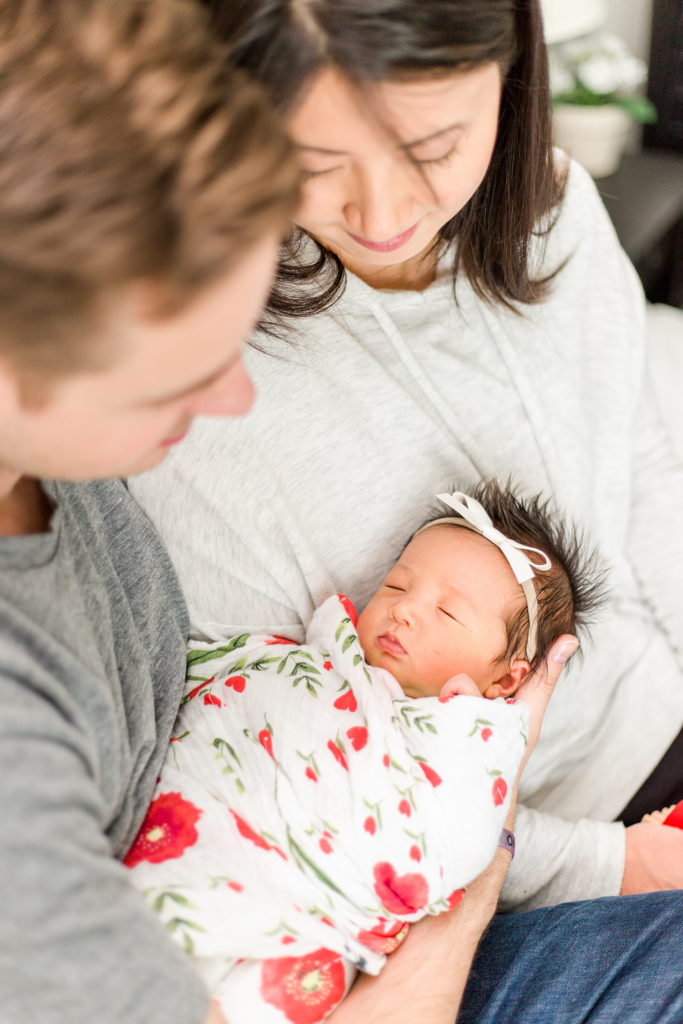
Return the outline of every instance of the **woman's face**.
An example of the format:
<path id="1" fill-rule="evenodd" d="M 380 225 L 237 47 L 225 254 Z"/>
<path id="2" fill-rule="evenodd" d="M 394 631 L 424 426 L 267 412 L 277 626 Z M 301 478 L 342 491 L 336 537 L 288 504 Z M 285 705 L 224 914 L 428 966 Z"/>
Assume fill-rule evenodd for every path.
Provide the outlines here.
<path id="1" fill-rule="evenodd" d="M 498 65 L 490 62 L 475 69 L 438 78 L 382 83 L 365 96 L 332 68 L 321 72 L 288 122 L 306 177 L 303 200 L 296 218 L 298 225 L 338 255 L 346 267 L 375 287 L 422 287 L 425 268 L 421 257 L 429 249 L 441 227 L 464 207 L 484 178 L 495 144 L 502 81 Z"/>

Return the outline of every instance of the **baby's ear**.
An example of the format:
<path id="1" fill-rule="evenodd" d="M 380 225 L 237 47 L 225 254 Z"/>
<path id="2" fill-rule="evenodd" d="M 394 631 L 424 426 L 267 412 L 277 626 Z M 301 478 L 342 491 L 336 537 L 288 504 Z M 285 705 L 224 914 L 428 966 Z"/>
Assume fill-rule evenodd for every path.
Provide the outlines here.
<path id="1" fill-rule="evenodd" d="M 525 659 L 520 658 L 512 661 L 507 672 L 490 684 L 483 692 L 483 696 L 492 699 L 499 697 L 508 697 L 515 693 L 530 670 L 530 663 Z"/>

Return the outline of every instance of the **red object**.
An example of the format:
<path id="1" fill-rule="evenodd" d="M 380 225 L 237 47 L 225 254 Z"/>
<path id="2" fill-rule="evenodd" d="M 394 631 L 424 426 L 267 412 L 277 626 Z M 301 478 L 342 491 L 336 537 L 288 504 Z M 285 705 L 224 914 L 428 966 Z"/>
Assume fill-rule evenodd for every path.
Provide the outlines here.
<path id="1" fill-rule="evenodd" d="M 485 727 L 481 732 L 481 739 L 486 743 L 492 735 L 492 731 L 490 727 Z"/>
<path id="2" fill-rule="evenodd" d="M 309 766 L 307 766 L 305 772 L 306 777 L 312 781 L 317 782 L 318 780 L 314 770 Z"/>
<path id="3" fill-rule="evenodd" d="M 242 818 L 233 810 L 229 809 L 236 823 L 240 835 L 252 842 L 258 847 L 267 851 L 273 851 L 286 860 L 287 858 L 284 852 L 276 846 L 270 844 L 265 840 Z"/>
<path id="4" fill-rule="evenodd" d="M 349 688 L 339 697 L 334 702 L 334 707 L 340 710 L 347 710 L 353 712 L 357 711 L 357 701 L 352 689 Z"/>
<path id="5" fill-rule="evenodd" d="M 346 734 L 351 742 L 353 748 L 357 751 L 363 749 L 367 742 L 368 738 L 368 730 L 364 727 L 357 726 L 348 729 Z"/>
<path id="6" fill-rule="evenodd" d="M 159 795 L 152 803 L 140 831 L 123 862 L 130 868 L 141 862 L 159 863 L 182 856 L 186 848 L 193 845 L 197 841 L 198 835 L 195 825 L 202 813 L 194 804 L 182 798 L 179 792 L 170 792 Z"/>
<path id="7" fill-rule="evenodd" d="M 411 914 L 421 909 L 427 904 L 429 893 L 427 882 L 423 875 L 416 873 L 407 873 L 398 877 L 393 866 L 387 862 L 380 862 L 375 865 L 373 872 L 375 880 L 374 889 L 385 910 L 391 914 Z"/>
<path id="8" fill-rule="evenodd" d="M 369 816 L 365 819 L 364 826 L 364 830 L 370 834 L 370 835 L 374 835 L 376 828 L 376 822 L 373 816 Z"/>
<path id="9" fill-rule="evenodd" d="M 354 627 L 356 626 L 357 620 L 357 615 L 356 610 L 352 602 L 344 595 L 338 594 L 337 596 L 345 610 Z"/>
<path id="10" fill-rule="evenodd" d="M 266 728 L 265 728 L 259 732 L 258 737 L 260 743 L 270 756 L 273 757 L 272 737 L 270 731 Z"/>
<path id="11" fill-rule="evenodd" d="M 435 788 L 442 783 L 442 780 L 438 773 L 432 769 L 429 765 L 424 762 L 419 762 L 420 767 L 428 781 Z"/>
<path id="12" fill-rule="evenodd" d="M 226 681 L 225 686 L 233 688 L 236 692 L 240 693 L 244 691 L 246 683 L 245 677 L 241 675 L 230 676 Z"/>
<path id="13" fill-rule="evenodd" d="M 395 951 L 408 934 L 409 924 L 401 922 L 388 923 L 380 920 L 376 928 L 359 932 L 357 938 L 370 950 L 387 955 Z"/>
<path id="14" fill-rule="evenodd" d="M 403 799 L 399 802 L 398 807 L 399 813 L 403 814 L 408 817 L 412 816 L 411 815 L 411 807 L 409 801 L 405 799 Z"/>
<path id="15" fill-rule="evenodd" d="M 348 772 L 349 770 L 344 754 L 340 748 L 331 739 L 327 744 L 328 749 L 343 768 Z"/>
<path id="16" fill-rule="evenodd" d="M 507 784 L 505 780 L 502 776 L 498 776 L 494 781 L 492 788 L 492 793 L 493 801 L 495 806 L 501 806 L 505 799 L 507 792 Z"/>
<path id="17" fill-rule="evenodd" d="M 678 828 L 683 830 L 683 800 L 678 803 L 675 806 L 668 816 L 664 819 L 663 824 Z"/>
<path id="18" fill-rule="evenodd" d="M 409 856 L 414 860 L 418 862 L 421 860 L 422 856 L 420 849 L 415 843 L 410 847 Z"/>
<path id="19" fill-rule="evenodd" d="M 220 699 L 212 694 L 208 693 L 204 695 L 204 699 L 203 701 L 204 705 L 214 705 L 220 707 L 222 706 Z"/>
<path id="20" fill-rule="evenodd" d="M 449 909 L 454 909 L 458 906 L 462 899 L 464 895 L 465 891 L 464 889 L 457 889 L 447 898 Z"/>
<path id="21" fill-rule="evenodd" d="M 326 949 L 321 949 L 302 957 L 282 957 L 266 960 L 262 964 L 260 991 L 263 999 L 281 1010 L 286 1018 L 294 1024 L 316 1024 L 327 1016 L 343 997 L 345 990 L 345 973 L 340 954 Z"/>

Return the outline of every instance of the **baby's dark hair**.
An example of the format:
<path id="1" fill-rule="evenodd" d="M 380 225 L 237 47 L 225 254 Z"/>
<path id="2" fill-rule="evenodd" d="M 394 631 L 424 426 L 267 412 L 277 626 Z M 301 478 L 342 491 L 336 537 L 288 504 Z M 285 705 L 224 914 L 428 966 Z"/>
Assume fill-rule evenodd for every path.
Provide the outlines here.
<path id="1" fill-rule="evenodd" d="M 531 664 L 532 670 L 544 661 L 553 643 L 564 633 L 579 635 L 588 628 L 607 596 L 605 567 L 597 551 L 575 524 L 559 515 L 548 500 L 539 495 L 526 500 L 516 496 L 508 482 L 502 484 L 495 480 L 481 483 L 468 492 L 487 512 L 495 528 L 511 540 L 542 550 L 549 558 L 553 567 L 535 574 L 533 581 L 538 603 L 537 645 Z M 529 625 L 527 604 L 525 600 L 521 607 L 511 612 L 507 622 L 507 647 L 500 661 L 507 663 L 518 657 L 525 657 Z M 433 518 L 458 515 L 442 508 Z"/>

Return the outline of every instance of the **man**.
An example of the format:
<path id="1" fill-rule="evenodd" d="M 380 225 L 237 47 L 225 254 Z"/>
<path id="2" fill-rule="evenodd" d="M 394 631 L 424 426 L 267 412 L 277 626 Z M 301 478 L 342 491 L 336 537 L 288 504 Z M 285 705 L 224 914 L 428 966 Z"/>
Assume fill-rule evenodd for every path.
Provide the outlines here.
<path id="1" fill-rule="evenodd" d="M 240 347 L 266 296 L 280 236 L 297 200 L 298 175 L 292 151 L 258 91 L 229 72 L 194 4 L 181 0 L 0 0 L 0 879 L 0 1020 L 5 1024 L 220 1024 L 225 1020 L 182 951 L 174 945 L 128 881 L 121 862 L 141 825 L 167 745 L 184 683 L 186 611 L 173 570 L 155 533 L 118 478 L 152 466 L 185 434 L 196 414 L 242 414 L 252 402 L 252 388 L 241 364 Z M 501 848 L 487 873 L 473 884 L 457 910 L 417 925 L 377 979 L 363 978 L 329 1019 L 453 1024 L 475 949 L 493 909 L 511 853 Z M 627 976 L 635 943 L 623 927 L 621 960 L 609 910 L 555 926 L 553 971 L 559 962 L 580 978 L 587 932 L 613 935 L 612 950 Z M 680 903 L 649 909 L 648 951 L 640 954 L 635 983 L 674 961 L 670 936 L 681 923 Z M 553 926 L 537 911 L 497 945 L 519 969 L 494 984 L 497 995 L 539 974 L 514 951 L 535 930 L 545 941 Z M 570 643 L 524 691 L 532 710 L 533 738 Z M 658 973 L 659 998 L 676 1014 L 675 965 Z M 647 1022 L 664 1019 L 653 1002 Z"/>
<path id="2" fill-rule="evenodd" d="M 120 862 L 144 816 L 178 706 L 184 677 L 186 613 L 174 574 L 153 531 L 118 479 L 86 484 L 38 482 L 124 476 L 158 463 L 199 414 L 239 414 L 249 409 L 254 393 L 241 361 L 241 346 L 267 295 L 279 241 L 297 197 L 298 169 L 289 145 L 258 90 L 228 71 L 193 5 L 173 1 L 94 3 L 81 0 L 0 2 L 0 630 L 0 868 L 3 894 L 0 915 L 0 1020 L 13 1024 L 100 1021 L 204 1021 L 209 1000 L 204 986 L 129 885 Z"/>

